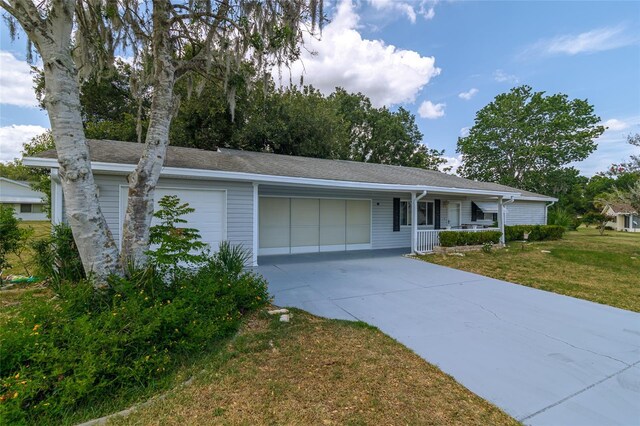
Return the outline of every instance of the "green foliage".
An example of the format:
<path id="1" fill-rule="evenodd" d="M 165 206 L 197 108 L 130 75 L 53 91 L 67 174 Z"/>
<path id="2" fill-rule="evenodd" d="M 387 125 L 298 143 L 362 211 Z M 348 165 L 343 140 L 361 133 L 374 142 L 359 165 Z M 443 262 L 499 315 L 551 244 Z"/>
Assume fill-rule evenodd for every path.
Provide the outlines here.
<path id="1" fill-rule="evenodd" d="M 561 226 L 567 230 L 575 231 L 580 224 L 580 220 L 573 214 L 568 211 L 567 209 L 559 207 L 554 209 L 549 210 L 548 215 L 548 225 L 554 225 Z"/>
<path id="2" fill-rule="evenodd" d="M 606 130 L 600 124 L 600 118 L 595 115 L 593 106 L 585 100 L 569 100 L 566 94 L 557 94 L 546 96 L 544 92 L 534 92 L 530 86 L 521 86 L 499 95 L 488 105 L 478 111 L 469 135 L 458 139 L 458 150 L 463 156 L 463 166 L 457 170 L 462 176 L 473 179 L 504 184 L 531 191 L 555 195 L 554 187 L 558 181 L 564 180 L 564 167 L 571 162 L 583 160 L 596 149 L 595 139 Z"/>
<path id="3" fill-rule="evenodd" d="M 157 246 L 147 252 L 151 264 L 155 266 L 163 275 L 173 274 L 183 266 L 197 266 L 203 263 L 207 257 L 205 251 L 207 246 L 200 241 L 200 235 L 197 229 L 179 226 L 188 222 L 181 217 L 195 211 L 188 203 L 180 204 L 179 198 L 174 195 L 163 196 L 159 203 L 160 208 L 153 215 L 160 220 L 160 224 L 150 227 L 150 244 Z"/>
<path id="4" fill-rule="evenodd" d="M 218 251 L 215 258 L 218 263 L 217 267 L 227 275 L 231 277 L 236 277 L 240 275 L 244 268 L 248 265 L 251 258 L 250 252 L 245 249 L 240 245 L 233 245 L 228 241 L 224 241 L 220 243 Z"/>
<path id="5" fill-rule="evenodd" d="M 444 247 L 450 247 L 472 245 L 499 244 L 502 233 L 499 231 L 443 231 L 439 233 L 440 245 Z"/>
<path id="6" fill-rule="evenodd" d="M 505 226 L 505 236 L 507 241 L 525 241 L 524 234 L 529 233 L 527 241 L 533 241 L 556 240 L 562 238 L 566 229 L 565 227 L 556 225 L 513 225 L 509 226 Z"/>
<path id="7" fill-rule="evenodd" d="M 121 395 L 153 385 L 170 374 L 186 357 L 213 349 L 224 339 L 235 332 L 243 315 L 268 303 L 267 285 L 263 278 L 250 272 L 243 272 L 233 278 L 218 266 L 222 261 L 215 256 L 198 272 L 180 274 L 180 280 L 166 284 L 159 275 L 143 271 L 133 271 L 130 278 L 113 278 L 108 292 L 96 294 L 90 282 L 62 285 L 59 299 L 36 297 L 24 301 L 15 315 L 4 321 L 0 329 L 0 417 L 8 424 L 58 424 L 62 415 L 95 405 L 105 399 L 114 399 Z"/>
<path id="8" fill-rule="evenodd" d="M 482 249 L 483 252 L 487 254 L 491 254 L 493 251 L 493 244 L 489 242 L 490 243 L 484 243 Z"/>
<path id="9" fill-rule="evenodd" d="M 8 261 L 7 256 L 17 250 L 22 242 L 22 235 L 19 225 L 19 221 L 15 216 L 13 208 L 0 205 L 0 271 L 11 266 Z"/>
<path id="10" fill-rule="evenodd" d="M 51 279 L 51 286 L 54 291 L 58 292 L 64 282 L 77 282 L 85 278 L 84 270 L 76 244 L 70 226 L 64 223 L 53 225 L 50 236 L 37 240 L 32 243 L 36 268 L 36 274 L 42 277 Z"/>

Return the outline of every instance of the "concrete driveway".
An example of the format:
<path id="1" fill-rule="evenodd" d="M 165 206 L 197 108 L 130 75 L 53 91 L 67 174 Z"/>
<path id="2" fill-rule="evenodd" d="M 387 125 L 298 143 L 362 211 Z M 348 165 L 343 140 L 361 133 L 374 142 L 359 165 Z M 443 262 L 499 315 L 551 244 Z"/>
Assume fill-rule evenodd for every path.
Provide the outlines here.
<path id="1" fill-rule="evenodd" d="M 497 405 L 527 425 L 640 425 L 640 314 L 538 290 L 402 257 L 403 250 L 375 251 L 263 257 L 257 271 L 267 277 L 276 305 L 297 307 L 327 318 L 360 320 L 376 326 L 452 376 L 472 391 Z"/>

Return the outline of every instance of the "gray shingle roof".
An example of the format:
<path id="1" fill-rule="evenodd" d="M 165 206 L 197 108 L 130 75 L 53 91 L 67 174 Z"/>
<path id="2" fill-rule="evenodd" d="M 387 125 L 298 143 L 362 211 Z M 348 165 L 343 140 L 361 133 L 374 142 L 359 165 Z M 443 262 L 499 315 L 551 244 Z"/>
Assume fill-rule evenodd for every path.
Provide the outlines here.
<path id="1" fill-rule="evenodd" d="M 362 182 L 401 185 L 409 185 L 521 193 L 524 197 L 550 197 L 498 184 L 475 181 L 435 171 L 416 168 L 339 160 L 331 160 L 228 149 L 222 149 L 218 151 L 210 151 L 191 148 L 169 146 L 164 166 L 169 167 L 247 173 L 274 176 L 280 176 L 353 182 Z M 141 156 L 143 144 L 105 140 L 88 140 L 92 162 L 128 164 L 136 164 Z M 42 158 L 56 158 L 55 149 L 38 154 Z"/>

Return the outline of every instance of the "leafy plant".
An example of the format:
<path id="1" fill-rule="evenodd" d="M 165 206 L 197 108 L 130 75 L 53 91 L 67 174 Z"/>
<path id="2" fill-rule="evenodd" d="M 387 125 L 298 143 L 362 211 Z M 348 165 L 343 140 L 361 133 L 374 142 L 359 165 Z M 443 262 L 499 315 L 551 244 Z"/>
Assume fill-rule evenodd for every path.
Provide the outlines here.
<path id="1" fill-rule="evenodd" d="M 182 217 L 195 211 L 188 203 L 181 204 L 179 198 L 174 195 L 163 196 L 159 203 L 160 208 L 153 215 L 162 222 L 150 228 L 150 243 L 157 246 L 147 251 L 150 261 L 162 275 L 173 275 L 184 266 L 197 266 L 203 264 L 207 258 L 206 250 L 207 245 L 200 241 L 200 235 L 198 229 L 179 226 L 188 222 Z"/>
<path id="2" fill-rule="evenodd" d="M 479 232 L 465 231 L 441 231 L 439 237 L 441 246 L 445 247 L 449 247 L 471 245 L 497 244 L 500 242 L 500 238 L 502 234 L 500 231 L 483 231 Z"/>
<path id="3" fill-rule="evenodd" d="M 242 272 L 233 278 L 219 266 L 222 262 L 214 256 L 198 271 L 191 273 L 176 273 L 177 279 L 167 283 L 162 276 L 143 270 L 132 271 L 128 278 L 111 277 L 109 289 L 101 293 L 95 292 L 90 282 L 85 280 L 76 283 L 62 282 L 58 298 L 28 297 L 10 319 L 3 320 L 0 335 L 0 419 L 6 424 L 60 424 L 60 418 L 84 408 L 93 410 L 105 399 L 112 399 L 154 386 L 167 377 L 190 356 L 215 350 L 225 338 L 235 333 L 244 314 L 265 305 L 269 299 L 266 280 L 251 272 Z"/>
<path id="4" fill-rule="evenodd" d="M 527 240 L 530 241 L 556 240 L 562 238 L 566 230 L 564 227 L 556 225 L 511 225 L 509 226 L 505 226 L 505 235 L 507 241 L 520 241 L 524 240 L 524 233 L 528 234 Z"/>
<path id="5" fill-rule="evenodd" d="M 491 254 L 493 251 L 493 244 L 489 242 L 483 244 L 482 251 L 487 254 Z"/>
<path id="6" fill-rule="evenodd" d="M 48 237 L 37 240 L 32 243 L 32 247 L 34 251 L 34 260 L 36 267 L 36 274 L 51 279 L 51 287 L 57 294 L 63 282 L 77 282 L 85 278 L 84 268 L 70 227 L 67 224 L 61 223 L 52 227 L 52 232 Z"/>
<path id="7" fill-rule="evenodd" d="M 561 226 L 567 230 L 576 230 L 580 223 L 574 214 L 572 214 L 567 210 L 563 208 L 557 208 L 549 211 L 548 220 L 548 225 L 554 225 Z"/>
<path id="8" fill-rule="evenodd" d="M 0 205 L 0 271 L 11 266 L 7 259 L 7 255 L 14 252 L 20 245 L 22 234 L 19 227 L 19 219 L 15 217 L 14 209 Z"/>
<path id="9" fill-rule="evenodd" d="M 251 254 L 242 245 L 233 245 L 228 241 L 224 241 L 220 243 L 218 251 L 214 257 L 217 261 L 218 265 L 217 266 L 229 276 L 234 277 L 238 276 L 248 264 L 251 259 Z"/>

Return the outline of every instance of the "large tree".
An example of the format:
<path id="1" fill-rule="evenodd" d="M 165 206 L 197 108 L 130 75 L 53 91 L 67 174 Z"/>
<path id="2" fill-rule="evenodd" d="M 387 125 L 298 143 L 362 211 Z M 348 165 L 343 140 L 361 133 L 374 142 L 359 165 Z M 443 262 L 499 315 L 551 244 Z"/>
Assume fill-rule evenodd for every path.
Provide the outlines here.
<path id="1" fill-rule="evenodd" d="M 322 17 L 322 0 L 266 0 L 259 2 L 250 0 L 186 1 L 155 0 L 149 1 L 127 0 L 0 0 L 0 6 L 8 12 L 10 28 L 14 34 L 17 21 L 42 58 L 44 69 L 45 105 L 50 117 L 52 132 L 57 150 L 67 215 L 86 271 L 96 277 L 96 285 L 103 285 L 110 274 L 122 274 L 124 262 L 145 264 L 155 187 L 165 158 L 171 121 L 179 103 L 174 91 L 177 80 L 191 78 L 197 83 L 213 75 L 222 76 L 230 104 L 234 102 L 236 69 L 249 57 L 265 73 L 270 65 L 285 63 L 298 56 L 303 23 L 310 22 L 311 30 Z M 107 225 L 98 202 L 82 120 L 79 80 L 97 70 L 110 68 L 118 49 L 132 56 L 136 85 L 149 87 L 151 99 L 144 151 L 134 171 L 129 177 L 129 192 L 120 253 Z"/>
<path id="2" fill-rule="evenodd" d="M 461 175 L 468 178 L 504 184 L 527 190 L 552 194 L 557 194 L 555 187 L 567 185 L 560 181 L 568 163 L 583 160 L 597 148 L 595 140 L 606 129 L 599 124 L 600 118 L 594 114 L 594 108 L 586 100 L 570 99 L 564 94 L 545 95 L 545 92 L 534 92 L 530 86 L 521 86 L 499 95 L 489 104 L 477 112 L 474 125 L 467 136 L 458 139 L 457 150 L 463 157 L 463 165 L 457 170 Z"/>

